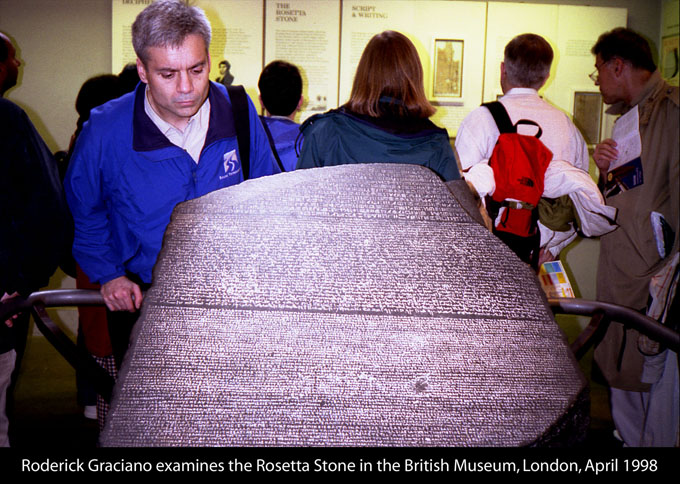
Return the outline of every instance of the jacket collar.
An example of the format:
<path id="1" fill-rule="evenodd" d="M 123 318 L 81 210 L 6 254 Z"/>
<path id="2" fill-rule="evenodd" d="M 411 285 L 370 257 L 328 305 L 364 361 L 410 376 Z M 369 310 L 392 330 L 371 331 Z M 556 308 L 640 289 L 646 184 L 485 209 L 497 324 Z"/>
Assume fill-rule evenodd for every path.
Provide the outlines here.
<path id="1" fill-rule="evenodd" d="M 346 104 L 335 110 L 340 114 L 346 116 L 366 125 L 371 126 L 387 133 L 404 138 L 408 138 L 428 136 L 435 133 L 445 134 L 448 138 L 448 134 L 446 130 L 435 125 L 428 118 L 405 118 L 392 116 L 372 117 L 353 112 L 347 108 Z"/>
<path id="2" fill-rule="evenodd" d="M 503 97 L 508 96 L 516 96 L 525 95 L 523 96 L 529 95 L 537 97 L 541 97 L 538 95 L 538 91 L 532 88 L 520 87 L 510 88 L 506 93 L 505 92 Z"/>
<path id="3" fill-rule="evenodd" d="M 135 151 L 152 151 L 175 146 L 161 132 L 145 112 L 144 103 L 146 84 L 140 83 L 137 88 L 135 94 L 133 120 L 133 141 L 132 146 Z M 210 81 L 209 96 L 211 107 L 209 126 L 204 147 L 219 139 L 234 137 L 236 133 L 231 104 L 226 93 L 214 83 Z"/>

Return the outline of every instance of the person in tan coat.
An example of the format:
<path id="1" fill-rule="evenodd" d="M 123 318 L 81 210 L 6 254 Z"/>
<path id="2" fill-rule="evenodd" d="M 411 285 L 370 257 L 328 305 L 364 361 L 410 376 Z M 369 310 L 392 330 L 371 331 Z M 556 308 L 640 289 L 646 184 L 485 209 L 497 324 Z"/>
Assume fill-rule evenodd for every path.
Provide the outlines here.
<path id="1" fill-rule="evenodd" d="M 650 48 L 645 39 L 630 29 L 619 28 L 600 36 L 591 52 L 596 56 L 595 71 L 591 76 L 602 93 L 604 102 L 611 105 L 607 112 L 624 116 L 639 133 L 641 150 L 625 153 L 623 140 L 606 139 L 597 145 L 593 157 L 600 170 L 607 204 L 618 209 L 618 229 L 602 237 L 597 280 L 598 300 L 629 306 L 668 324 L 677 324 L 677 317 L 668 316 L 674 310 L 672 282 L 677 276 L 680 194 L 679 97 L 678 87 L 671 87 L 662 79 L 653 61 Z M 652 346 L 634 330 L 612 322 L 595 352 L 595 360 L 611 389 L 612 417 L 621 439 L 628 445 L 678 445 L 677 354 Z M 667 274 L 666 284 L 656 282 L 659 274 Z M 653 301 L 650 297 L 650 290 L 659 292 Z M 617 124 L 626 122 L 619 117 Z"/>

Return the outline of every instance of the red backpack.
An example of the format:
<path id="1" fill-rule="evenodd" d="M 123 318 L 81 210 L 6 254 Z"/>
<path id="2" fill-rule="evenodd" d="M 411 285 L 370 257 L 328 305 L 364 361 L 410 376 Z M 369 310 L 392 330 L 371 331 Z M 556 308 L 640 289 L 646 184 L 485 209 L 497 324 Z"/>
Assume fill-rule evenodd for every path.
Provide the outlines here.
<path id="1" fill-rule="evenodd" d="M 538 248 L 540 241 L 537 224 L 537 206 L 544 190 L 544 174 L 553 156 L 551 151 L 539 140 L 542 133 L 541 127 L 534 121 L 522 119 L 513 125 L 503 105 L 499 101 L 483 104 L 491 113 L 501 134 L 498 139 L 488 163 L 493 170 L 496 187 L 493 196 L 487 200 L 487 210 L 494 221 L 503 208 L 501 218 L 494 224 L 494 233 L 517 253 L 521 259 L 536 267 L 538 258 Z M 517 126 L 521 124 L 536 126 L 538 130 L 534 136 L 517 134 Z M 507 199 L 520 200 L 515 202 Z"/>

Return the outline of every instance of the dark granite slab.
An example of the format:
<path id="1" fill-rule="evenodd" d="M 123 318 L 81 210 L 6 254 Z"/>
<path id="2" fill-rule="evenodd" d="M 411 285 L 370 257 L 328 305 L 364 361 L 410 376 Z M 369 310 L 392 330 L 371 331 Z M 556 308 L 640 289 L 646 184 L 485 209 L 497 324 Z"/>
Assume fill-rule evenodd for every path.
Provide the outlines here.
<path id="1" fill-rule="evenodd" d="M 464 183 L 447 186 L 428 170 L 414 165 L 345 165 L 293 172 L 250 181 L 180 205 L 175 209 L 121 376 L 115 390 L 115 397 L 101 444 L 121 446 L 253 445 L 382 446 L 568 445 L 581 439 L 588 417 L 586 384 L 531 270 L 497 239 L 472 219 L 459 200 L 467 200 Z"/>

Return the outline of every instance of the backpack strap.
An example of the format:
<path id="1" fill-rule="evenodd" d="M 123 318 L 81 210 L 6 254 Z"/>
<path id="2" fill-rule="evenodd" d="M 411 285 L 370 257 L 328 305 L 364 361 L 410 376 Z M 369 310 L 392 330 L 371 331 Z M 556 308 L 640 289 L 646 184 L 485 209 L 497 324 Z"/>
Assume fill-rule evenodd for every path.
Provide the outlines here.
<path id="1" fill-rule="evenodd" d="M 239 151 L 244 180 L 249 179 L 250 155 L 250 140 L 249 117 L 249 108 L 247 95 L 243 86 L 239 85 L 235 86 L 234 85 L 226 87 L 231 101 Z"/>
<path id="2" fill-rule="evenodd" d="M 282 172 L 286 171 L 280 158 L 277 150 L 275 144 L 273 137 L 264 116 L 259 116 L 263 127 L 268 138 L 271 149 L 281 171 Z"/>
<path id="3" fill-rule="evenodd" d="M 535 126 L 538 130 L 534 136 L 539 139 L 542 134 L 542 128 L 534 121 L 526 119 L 520 119 L 513 125 L 511 120 L 503 104 L 496 100 L 495 102 L 485 103 L 481 105 L 485 107 L 490 111 L 501 134 L 508 133 L 517 133 L 517 126 L 521 124 Z"/>
<path id="4" fill-rule="evenodd" d="M 508 133 L 516 133 L 517 131 L 516 126 L 512 124 L 512 122 L 504 106 L 498 101 L 481 104 L 490 111 L 501 134 Z"/>
<path id="5" fill-rule="evenodd" d="M 537 139 L 541 137 L 542 133 L 542 128 L 534 121 L 526 119 L 519 119 L 515 125 L 515 129 L 516 129 L 518 125 L 522 124 L 526 125 L 530 125 L 536 127 L 538 131 L 534 136 L 534 137 L 538 138 Z"/>

